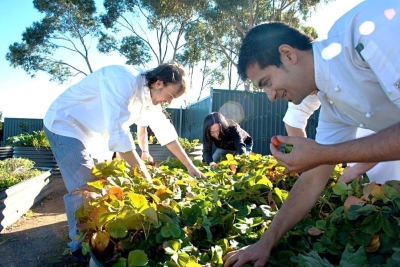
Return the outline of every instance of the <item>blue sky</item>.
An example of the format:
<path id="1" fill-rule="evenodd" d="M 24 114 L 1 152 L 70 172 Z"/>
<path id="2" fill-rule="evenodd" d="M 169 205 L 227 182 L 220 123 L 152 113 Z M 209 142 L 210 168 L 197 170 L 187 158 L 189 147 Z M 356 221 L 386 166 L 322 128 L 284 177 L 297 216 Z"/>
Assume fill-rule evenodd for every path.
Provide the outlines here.
<path id="1" fill-rule="evenodd" d="M 9 45 L 15 42 L 21 42 L 21 35 L 25 28 L 30 26 L 35 21 L 39 21 L 45 16 L 34 9 L 32 0 L 3 0 L 0 4 L 0 23 L 1 27 L 0 50 L 0 111 L 3 111 L 3 116 L 13 118 L 42 118 L 51 102 L 65 89 L 72 83 L 78 82 L 74 80 L 62 85 L 49 81 L 49 75 L 42 73 L 37 73 L 36 78 L 32 78 L 22 70 L 12 68 L 9 63 L 5 58 Z M 330 27 L 336 19 L 362 0 L 337 0 L 327 6 L 320 6 L 317 11 L 306 24 L 316 28 L 318 33 L 321 37 L 325 36 Z M 114 64 L 123 64 L 123 60 L 117 57 L 113 57 L 101 55 L 96 55 L 95 69 L 105 65 Z M 102 0 L 96 0 L 100 4 Z"/>

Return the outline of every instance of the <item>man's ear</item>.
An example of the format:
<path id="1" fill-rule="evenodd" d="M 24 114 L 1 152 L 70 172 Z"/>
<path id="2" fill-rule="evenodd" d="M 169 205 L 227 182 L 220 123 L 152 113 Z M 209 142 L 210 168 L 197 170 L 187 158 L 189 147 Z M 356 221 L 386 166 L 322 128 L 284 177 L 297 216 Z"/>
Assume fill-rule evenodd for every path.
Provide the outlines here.
<path id="1" fill-rule="evenodd" d="M 281 56 L 281 59 L 282 63 L 289 62 L 291 62 L 291 64 L 296 64 L 297 62 L 297 54 L 295 50 L 289 45 L 285 44 L 283 44 L 278 49 Z"/>

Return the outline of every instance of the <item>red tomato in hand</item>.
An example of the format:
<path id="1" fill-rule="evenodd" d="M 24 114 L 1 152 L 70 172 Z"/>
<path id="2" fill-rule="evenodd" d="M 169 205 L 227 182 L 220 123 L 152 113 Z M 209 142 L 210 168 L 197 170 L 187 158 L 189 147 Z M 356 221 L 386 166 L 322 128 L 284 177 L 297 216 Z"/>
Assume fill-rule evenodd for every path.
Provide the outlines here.
<path id="1" fill-rule="evenodd" d="M 279 147 L 281 143 L 280 142 L 276 136 L 274 136 L 271 138 L 271 142 L 274 146 Z"/>

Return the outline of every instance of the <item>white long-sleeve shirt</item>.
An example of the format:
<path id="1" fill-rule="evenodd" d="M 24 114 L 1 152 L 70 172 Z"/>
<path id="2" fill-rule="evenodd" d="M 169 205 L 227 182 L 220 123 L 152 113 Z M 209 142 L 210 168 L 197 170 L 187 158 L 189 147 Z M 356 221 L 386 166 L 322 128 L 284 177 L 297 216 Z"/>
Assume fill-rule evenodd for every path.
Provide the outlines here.
<path id="1" fill-rule="evenodd" d="M 129 126 L 135 123 L 139 126 L 150 126 L 162 146 L 177 139 L 177 134 L 174 127 L 162 112 L 161 105 L 153 105 L 149 89 L 146 85 L 144 70 L 136 66 L 120 66 L 114 65 L 101 68 L 86 77 L 78 83 L 65 90 L 50 106 L 44 118 L 44 126 L 55 134 L 76 138 L 83 142 L 86 148 L 99 159 L 107 159 L 112 152 L 126 152 L 136 148 L 130 130 Z"/>
<path id="2" fill-rule="evenodd" d="M 357 128 L 363 128 L 378 132 L 400 121 L 400 36 L 399 32 L 400 26 L 400 1 L 396 0 L 379 1 L 375 0 L 368 0 L 361 3 L 340 18 L 329 31 L 327 40 L 313 42 L 313 48 L 316 84 L 319 91 L 318 96 L 321 103 L 321 107 L 316 137 L 317 142 L 325 144 L 332 144 L 356 138 Z"/>

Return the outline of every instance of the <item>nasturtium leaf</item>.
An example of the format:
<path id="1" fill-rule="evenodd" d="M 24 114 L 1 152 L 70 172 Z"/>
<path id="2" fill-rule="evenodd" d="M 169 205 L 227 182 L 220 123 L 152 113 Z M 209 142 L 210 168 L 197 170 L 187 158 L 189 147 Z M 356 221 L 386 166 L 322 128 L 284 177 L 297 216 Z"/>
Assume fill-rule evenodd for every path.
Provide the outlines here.
<path id="1" fill-rule="evenodd" d="M 117 238 L 122 238 L 126 236 L 128 231 L 128 230 L 123 219 L 118 218 L 109 222 L 105 225 L 106 230 L 112 237 Z"/>
<path id="2" fill-rule="evenodd" d="M 343 182 L 337 182 L 335 186 L 334 185 L 332 189 L 335 194 L 340 196 L 343 195 L 347 194 L 348 188 L 347 184 Z"/>
<path id="3" fill-rule="evenodd" d="M 179 241 L 175 240 L 170 240 L 163 243 L 163 247 L 166 252 L 166 254 L 173 254 L 177 252 L 180 248 L 181 245 Z"/>
<path id="4" fill-rule="evenodd" d="M 387 219 L 382 221 L 382 227 L 385 233 L 389 236 L 395 238 L 400 235 L 399 234 L 398 227 L 393 223 L 392 223 L 390 219 Z"/>
<path id="5" fill-rule="evenodd" d="M 243 223 L 235 223 L 233 226 L 233 230 L 238 233 L 243 234 L 250 233 L 251 231 L 251 229 L 247 224 Z"/>
<path id="6" fill-rule="evenodd" d="M 359 211 L 361 207 L 362 206 L 356 205 L 352 205 L 347 208 L 349 210 L 346 210 L 345 214 L 348 219 L 353 221 L 360 217 L 360 215 L 361 215 Z"/>
<path id="7" fill-rule="evenodd" d="M 110 241 L 110 237 L 108 233 L 104 231 L 97 231 L 97 232 L 93 234 L 90 243 L 91 241 L 91 245 L 95 251 L 97 251 L 101 253 L 106 249 Z"/>
<path id="8" fill-rule="evenodd" d="M 198 263 L 193 261 L 189 261 L 186 265 L 186 267 L 202 267 L 202 265 L 198 264 Z"/>
<path id="9" fill-rule="evenodd" d="M 149 205 L 147 200 L 145 197 L 145 196 L 131 192 L 129 192 L 126 194 L 130 200 L 133 207 L 138 211 L 146 209 Z"/>
<path id="10" fill-rule="evenodd" d="M 122 257 L 118 258 L 114 263 L 113 261 L 112 267 L 126 267 L 127 265 L 127 259 Z"/>
<path id="11" fill-rule="evenodd" d="M 242 217 L 244 217 L 250 214 L 251 210 L 250 206 L 245 204 L 245 205 L 239 208 L 239 213 L 238 211 L 237 216 Z"/>
<path id="12" fill-rule="evenodd" d="M 392 259 L 398 263 L 399 265 L 400 263 L 400 252 L 398 251 L 397 251 L 393 253 L 392 258 Z M 396 266 L 398 266 L 397 264 Z"/>
<path id="13" fill-rule="evenodd" d="M 273 187 L 275 188 L 273 189 L 276 196 L 278 196 L 279 200 L 281 201 L 285 200 L 283 199 L 282 190 L 277 187 Z"/>
<path id="14" fill-rule="evenodd" d="M 359 245 L 364 246 L 368 245 L 371 240 L 371 234 L 367 234 L 367 233 L 361 231 L 357 231 L 354 235 L 354 241 Z"/>
<path id="15" fill-rule="evenodd" d="M 111 187 L 108 191 L 109 196 L 112 197 L 110 196 L 115 196 L 116 199 L 121 200 L 122 200 L 124 195 L 123 190 L 119 187 Z"/>
<path id="16" fill-rule="evenodd" d="M 339 266 L 354 267 L 364 266 L 368 263 L 366 254 L 362 246 L 356 252 L 355 249 L 349 244 L 347 244 L 344 252 L 343 252 L 341 260 Z"/>
<path id="17" fill-rule="evenodd" d="M 268 188 L 272 188 L 273 186 L 272 182 L 265 176 L 263 175 L 261 179 L 258 180 L 256 184 L 261 184 L 267 186 Z"/>
<path id="18" fill-rule="evenodd" d="M 321 253 L 325 251 L 326 251 L 326 247 L 323 243 L 319 242 L 315 242 L 313 245 L 313 250 L 314 250 L 319 253 Z"/>
<path id="19" fill-rule="evenodd" d="M 307 232 L 309 235 L 314 236 L 318 236 L 325 233 L 325 231 L 321 230 L 316 227 L 312 227 L 308 229 Z"/>
<path id="20" fill-rule="evenodd" d="M 211 266 L 222 266 L 223 264 L 222 255 L 223 257 L 223 251 L 221 247 L 217 245 L 212 247 L 211 248 Z"/>
<path id="21" fill-rule="evenodd" d="M 186 266 L 190 259 L 190 257 L 187 253 L 181 252 L 179 253 L 178 254 L 178 262 L 179 266 Z"/>
<path id="22" fill-rule="evenodd" d="M 316 223 L 316 227 L 319 229 L 325 230 L 326 228 L 326 221 L 324 220 L 318 220 Z"/>
<path id="23" fill-rule="evenodd" d="M 100 216 L 98 217 L 99 225 L 103 225 L 114 219 L 117 215 L 117 213 L 113 212 L 109 212 L 105 213 L 99 214 Z"/>
<path id="24" fill-rule="evenodd" d="M 124 221 L 125 226 L 126 224 L 127 229 L 131 229 L 138 230 L 143 229 L 143 224 L 144 220 L 143 215 L 136 213 L 135 213 L 132 211 L 128 211 L 122 218 Z"/>
<path id="25" fill-rule="evenodd" d="M 97 189 L 101 189 L 100 190 L 104 188 L 104 181 L 106 180 L 102 179 L 100 180 L 98 180 L 91 182 L 86 183 L 89 184 L 87 185 L 93 187 Z"/>
<path id="26" fill-rule="evenodd" d="M 181 230 L 177 224 L 173 223 L 168 223 L 162 227 L 160 232 L 163 237 L 167 238 L 173 236 L 171 237 L 177 238 L 181 236 Z"/>
<path id="27" fill-rule="evenodd" d="M 145 266 L 146 266 L 148 262 L 148 258 L 145 252 L 141 250 L 133 250 L 135 251 L 131 251 L 128 256 L 128 267 Z"/>
<path id="28" fill-rule="evenodd" d="M 371 239 L 368 245 L 364 247 L 365 251 L 370 253 L 378 251 L 381 245 L 380 240 L 380 236 L 377 234 L 373 234 Z"/>
<path id="29" fill-rule="evenodd" d="M 345 211 L 349 209 L 350 207 L 350 206 L 354 205 L 363 206 L 365 203 L 365 201 L 360 199 L 361 198 L 354 197 L 356 196 L 348 196 L 345 201 L 344 205 L 345 209 Z"/>
<path id="30" fill-rule="evenodd" d="M 381 213 L 376 213 L 364 219 L 361 225 L 363 232 L 371 234 L 376 233 L 381 229 L 382 225 L 382 217 Z"/>
<path id="31" fill-rule="evenodd" d="M 396 189 L 391 186 L 387 184 L 383 184 L 385 185 L 382 185 L 382 188 L 385 195 L 390 199 L 392 199 L 396 197 L 397 196 L 399 196 L 399 193 Z"/>
<path id="32" fill-rule="evenodd" d="M 333 265 L 329 263 L 330 262 L 325 259 L 322 259 L 318 254 L 316 251 L 311 251 L 310 253 L 302 254 L 299 255 L 299 266 L 302 267 L 318 266 L 319 267 L 334 267 Z"/>
<path id="33" fill-rule="evenodd" d="M 75 211 L 74 215 L 76 219 L 82 219 L 88 216 L 89 216 L 89 212 L 83 205 L 81 206 Z"/>
<path id="34" fill-rule="evenodd" d="M 158 223 L 158 220 L 157 213 L 155 209 L 151 207 L 148 208 L 142 211 L 142 214 L 146 215 L 147 217 L 148 218 L 155 223 Z"/>

